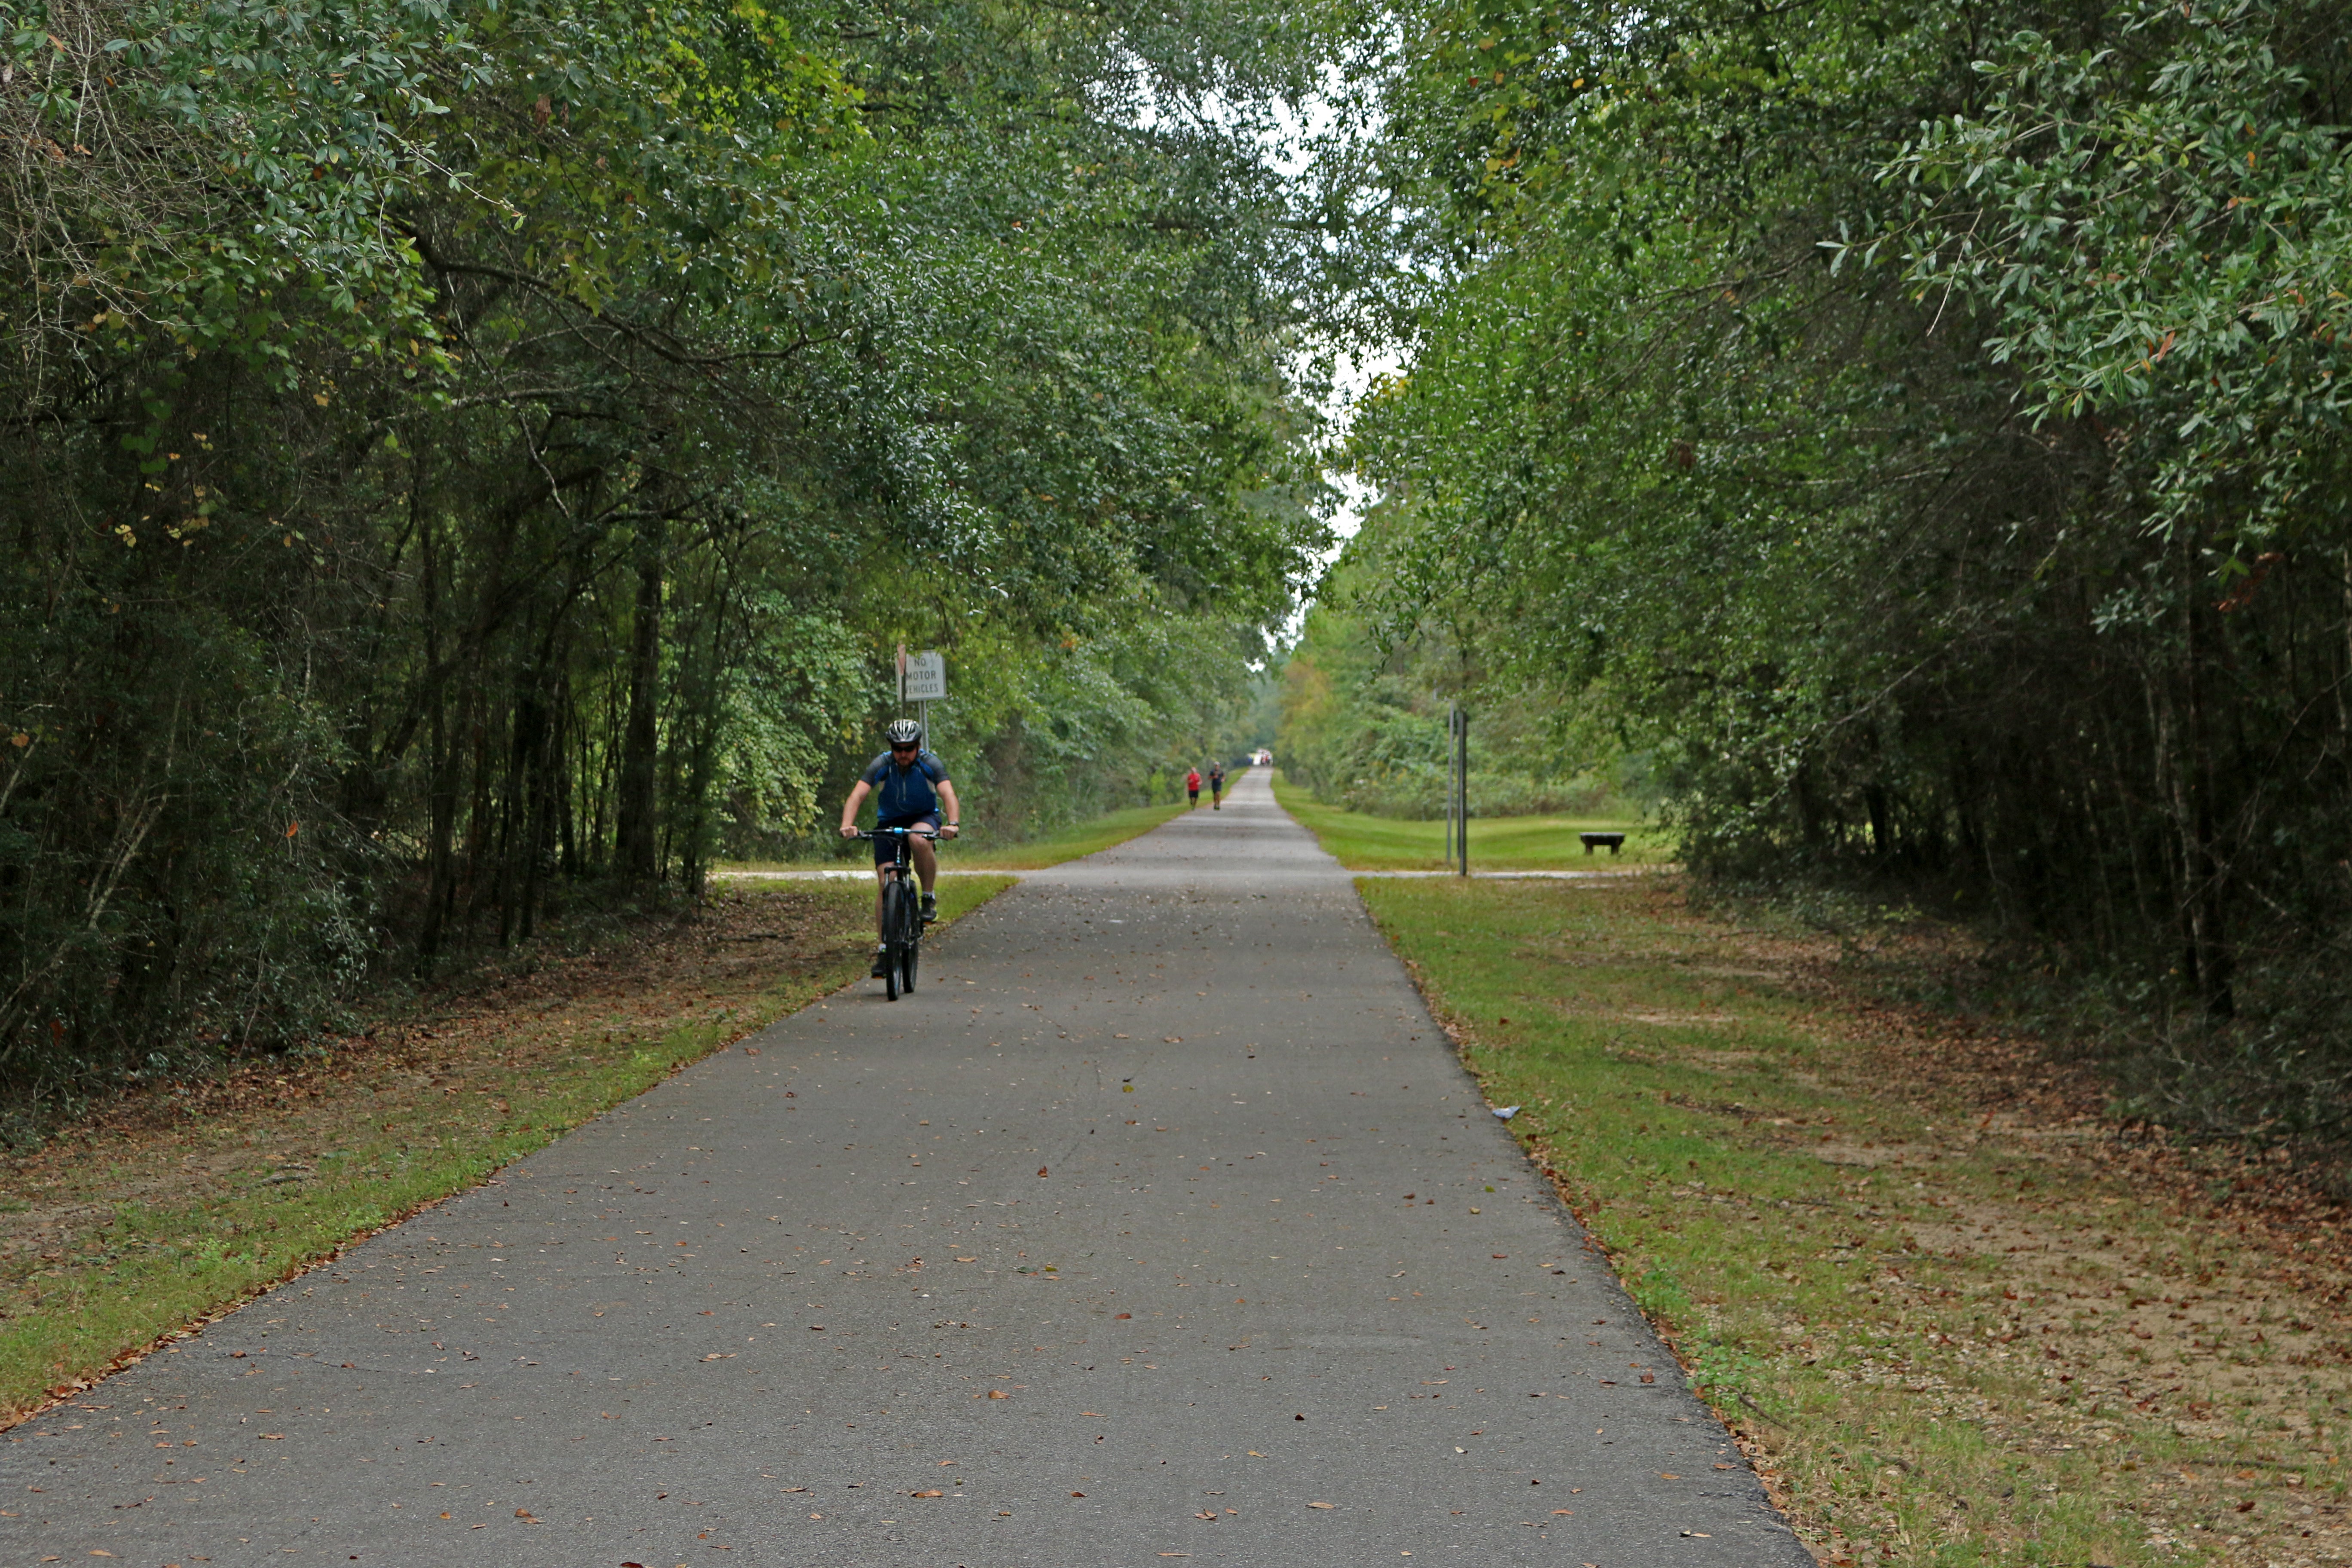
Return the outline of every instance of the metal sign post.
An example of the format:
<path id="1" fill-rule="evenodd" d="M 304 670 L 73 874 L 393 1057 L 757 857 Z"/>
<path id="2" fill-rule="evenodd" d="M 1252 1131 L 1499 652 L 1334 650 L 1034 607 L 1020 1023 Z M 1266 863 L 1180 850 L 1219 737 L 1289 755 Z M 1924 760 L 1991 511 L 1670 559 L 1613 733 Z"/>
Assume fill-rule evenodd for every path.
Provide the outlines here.
<path id="1" fill-rule="evenodd" d="M 1447 773 L 1444 801 L 1444 864 L 1450 871 L 1456 860 L 1456 838 L 1458 828 L 1456 815 L 1457 788 L 1455 774 L 1456 755 L 1453 741 L 1458 723 L 1459 705 L 1449 703 L 1446 718 L 1446 733 L 1448 740 L 1446 751 Z"/>
<path id="2" fill-rule="evenodd" d="M 1448 723 L 1449 745 L 1448 852 L 1449 868 L 1466 878 L 1469 874 L 1467 782 L 1469 757 L 1467 741 L 1469 720 L 1466 710 L 1458 702 L 1449 705 Z"/>

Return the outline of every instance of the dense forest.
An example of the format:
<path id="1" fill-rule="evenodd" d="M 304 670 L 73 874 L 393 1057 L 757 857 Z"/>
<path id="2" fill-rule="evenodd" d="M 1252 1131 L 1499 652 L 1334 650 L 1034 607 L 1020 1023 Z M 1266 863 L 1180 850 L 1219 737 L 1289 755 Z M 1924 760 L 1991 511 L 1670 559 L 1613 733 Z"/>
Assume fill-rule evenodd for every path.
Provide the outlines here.
<path id="1" fill-rule="evenodd" d="M 1003 833 L 1121 803 L 1237 711 L 1323 541 L 1316 401 L 1297 343 L 1316 226 L 1265 161 L 1270 106 L 1299 96 L 1328 51 L 1307 26 L 1242 6 L 690 3 L 653 8 L 538 0 L 33 0 L 0 10 L 0 1088 L 24 1104 L 299 1037 L 366 984 L 533 935 L 552 910 L 694 897 L 714 857 L 788 847 L 818 825 L 897 706 L 889 653 L 900 642 L 948 651 L 954 689 L 934 715 L 978 823 Z"/>
<path id="2" fill-rule="evenodd" d="M 978 817 L 1006 832 L 1134 795 L 1265 695 L 1258 671 L 1325 550 L 1333 462 L 1379 496 L 1325 584 L 1284 679 L 1284 754 L 1323 793 L 1378 811 L 1428 810 L 1444 705 L 1465 701 L 1481 739 L 1480 810 L 1570 809 L 1638 794 L 1677 823 L 1693 869 L 1723 881 L 1829 880 L 1962 920 L 2138 1042 L 2125 1092 L 2158 1120 L 2342 1139 L 2352 1127 L 2352 506 L 2337 339 L 2352 311 L 2352 20 L 2341 0 L 1552 4 L 730 4 L 632 9 L 572 0 L 21 0 L 6 13 L 0 488 L 0 1087 L 37 1097 L 296 1037 L 358 985 L 531 936 L 553 910 L 695 896 L 713 858 L 800 845 L 893 704 L 887 655 L 900 641 L 950 651 L 956 697 L 937 715 Z M 1321 357 L 1342 349 L 1394 360 L 1328 451 Z"/>
<path id="3" fill-rule="evenodd" d="M 1877 889 L 1977 924 L 2133 1040 L 2123 1089 L 2141 1113 L 2166 1121 L 2342 1140 L 2352 1129 L 2352 515 L 2340 335 L 2352 313 L 2352 16 L 2338 0 L 1748 4 L 1443 3 L 1397 8 L 1390 41 L 1359 77 L 1372 110 L 1360 165 L 1399 263 L 1365 312 L 1391 323 L 1408 357 L 1358 410 L 1352 460 L 1383 494 L 1294 663 L 1286 743 L 1340 794 L 1433 740 L 1444 702 L 1465 699 L 1483 734 L 1550 752 L 1569 775 L 1638 763 L 1703 874 L 1769 882 L 1807 876 Z"/>

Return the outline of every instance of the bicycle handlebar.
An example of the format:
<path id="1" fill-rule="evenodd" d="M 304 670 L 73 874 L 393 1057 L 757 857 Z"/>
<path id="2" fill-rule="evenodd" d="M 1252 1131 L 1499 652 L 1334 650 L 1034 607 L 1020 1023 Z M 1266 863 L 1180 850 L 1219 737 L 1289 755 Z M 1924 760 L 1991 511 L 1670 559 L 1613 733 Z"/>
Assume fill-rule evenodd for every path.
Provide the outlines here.
<path id="1" fill-rule="evenodd" d="M 910 836 L 936 841 L 943 836 L 939 829 L 921 829 L 908 827 L 884 827 L 872 830 L 859 830 L 855 834 L 857 838 L 869 840 L 886 835 Z"/>

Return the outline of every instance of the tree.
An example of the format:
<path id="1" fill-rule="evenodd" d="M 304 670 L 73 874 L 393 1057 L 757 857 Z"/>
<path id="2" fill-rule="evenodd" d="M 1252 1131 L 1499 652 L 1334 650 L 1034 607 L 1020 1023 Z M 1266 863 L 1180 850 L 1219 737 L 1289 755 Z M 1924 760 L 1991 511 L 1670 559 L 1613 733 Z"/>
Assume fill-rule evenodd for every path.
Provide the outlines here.
<path id="1" fill-rule="evenodd" d="M 39 1097 L 299 1037 L 371 974 L 475 941 L 522 942 L 562 902 L 694 893 L 721 842 L 796 830 L 887 703 L 880 652 L 906 634 L 987 655 L 1002 691 L 1098 690 L 1041 781 L 1066 792 L 1146 770 L 1193 709 L 1244 689 L 1254 628 L 1279 623 L 1320 536 L 1307 418 L 1286 376 L 1301 241 L 1248 133 L 1264 99 L 1311 68 L 1312 37 L 1239 5 L 1202 9 L 1192 26 L 1047 7 L 622 9 L 546 0 L 519 5 L 63 0 L 21 15 L 5 56 L 10 406 L 0 515 L 19 568 L 5 578 L 6 769 L 0 780 L 0 1082 Z M 992 696 L 983 753 L 1034 759 L 1038 727 Z"/>

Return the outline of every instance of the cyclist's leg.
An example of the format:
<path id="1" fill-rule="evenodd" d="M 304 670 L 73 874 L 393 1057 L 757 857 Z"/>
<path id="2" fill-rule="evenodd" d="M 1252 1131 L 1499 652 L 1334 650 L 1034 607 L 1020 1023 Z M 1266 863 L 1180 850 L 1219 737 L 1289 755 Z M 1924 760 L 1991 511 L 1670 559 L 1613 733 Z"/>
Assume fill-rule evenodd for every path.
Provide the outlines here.
<path id="1" fill-rule="evenodd" d="M 930 840 L 914 837 L 908 843 L 920 889 L 919 909 L 921 921 L 928 923 L 936 918 L 936 900 L 935 887 L 938 865 L 936 847 Z M 919 825 L 936 831 L 940 824 L 934 817 Z"/>

